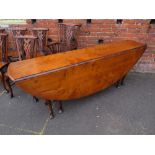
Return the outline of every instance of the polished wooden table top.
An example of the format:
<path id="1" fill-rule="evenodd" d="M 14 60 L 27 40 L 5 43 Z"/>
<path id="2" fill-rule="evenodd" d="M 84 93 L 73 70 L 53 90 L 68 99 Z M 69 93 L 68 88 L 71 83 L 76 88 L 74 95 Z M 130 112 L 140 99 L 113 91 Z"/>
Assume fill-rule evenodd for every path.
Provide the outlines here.
<path id="1" fill-rule="evenodd" d="M 38 75 L 46 74 L 57 71 L 65 69 L 69 67 L 75 66 L 80 64 L 85 63 L 101 58 L 107 58 L 112 57 L 116 55 L 120 55 L 120 54 L 128 51 L 129 50 L 138 48 L 142 46 L 144 46 L 144 44 L 129 40 L 125 40 L 121 41 L 118 41 L 95 46 L 77 50 L 61 53 L 52 55 L 44 56 L 27 60 L 17 62 L 10 64 L 9 68 L 8 69 L 8 74 L 10 78 L 14 81 L 24 80 L 23 79 L 23 77 L 27 79 Z"/>

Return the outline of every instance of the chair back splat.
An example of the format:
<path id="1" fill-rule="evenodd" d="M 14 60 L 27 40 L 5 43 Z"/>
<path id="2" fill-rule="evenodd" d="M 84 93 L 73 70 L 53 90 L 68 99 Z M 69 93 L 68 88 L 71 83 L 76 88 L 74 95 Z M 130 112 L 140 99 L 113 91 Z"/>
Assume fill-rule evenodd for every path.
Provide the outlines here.
<path id="1" fill-rule="evenodd" d="M 58 24 L 59 28 L 59 40 L 61 44 L 61 50 L 64 51 L 72 50 L 77 49 L 78 45 L 77 41 L 77 37 L 81 26 L 80 24 L 75 25 L 71 24 L 58 23 L 60 24 Z"/>
<path id="2" fill-rule="evenodd" d="M 11 91 L 9 88 L 9 91 L 6 85 L 6 81 L 5 74 L 7 72 L 8 64 L 9 66 L 8 59 L 8 48 L 7 44 L 8 40 L 8 34 L 4 33 L 0 33 L 0 71 L 2 83 L 4 88 L 7 92 Z"/>
<path id="3" fill-rule="evenodd" d="M 38 47 L 37 51 L 38 51 L 42 54 L 46 55 L 47 53 L 46 49 L 47 43 L 47 32 L 50 30 L 47 28 L 32 28 L 29 30 L 33 32 L 31 33 L 38 38 L 37 41 L 37 46 L 38 44 L 37 48 Z"/>
<path id="4" fill-rule="evenodd" d="M 7 47 L 8 49 L 7 44 L 8 34 L 4 33 L 0 33 L 0 61 L 3 63 L 7 63 L 8 61 L 8 52 Z"/>
<path id="5" fill-rule="evenodd" d="M 21 35 L 25 35 L 25 34 L 27 30 L 27 28 L 11 28 L 12 34 L 13 32 L 13 37 L 20 36 Z"/>
<path id="6" fill-rule="evenodd" d="M 0 33 L 6 32 L 5 31 L 5 29 L 4 28 L 0 28 Z"/>
<path id="7" fill-rule="evenodd" d="M 59 23 L 58 26 L 58 41 L 54 42 L 53 41 L 49 41 L 48 45 L 46 46 L 51 50 L 49 51 L 53 54 L 57 53 L 64 52 L 77 49 L 78 47 L 78 45 L 77 38 L 80 30 L 81 24 L 73 24 Z"/>
<path id="8" fill-rule="evenodd" d="M 16 41 L 17 50 L 18 52 L 19 60 L 21 60 L 33 58 L 37 56 L 36 47 L 36 45 L 37 37 L 30 35 L 27 35 L 23 36 L 17 36 L 15 37 Z"/>
<path id="9" fill-rule="evenodd" d="M 15 45 L 14 49 L 17 50 L 16 40 L 15 37 L 18 36 L 25 35 L 27 30 L 27 28 L 26 28 L 15 27 L 10 29 L 12 32 L 13 36 L 13 40 Z"/>

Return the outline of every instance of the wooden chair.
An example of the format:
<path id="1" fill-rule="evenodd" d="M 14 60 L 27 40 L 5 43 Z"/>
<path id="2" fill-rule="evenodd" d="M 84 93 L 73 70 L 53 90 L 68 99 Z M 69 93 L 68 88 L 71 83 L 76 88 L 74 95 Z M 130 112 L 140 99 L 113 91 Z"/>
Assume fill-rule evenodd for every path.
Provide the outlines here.
<path id="1" fill-rule="evenodd" d="M 16 43 L 18 54 L 18 58 L 20 61 L 23 60 L 33 58 L 37 56 L 37 52 L 36 47 L 37 37 L 30 35 L 23 35 L 25 36 L 20 35 L 22 36 L 17 36 L 15 37 L 16 41 Z"/>
<path id="2" fill-rule="evenodd" d="M 41 55 L 45 55 L 49 54 L 48 50 L 47 49 L 47 32 L 50 30 L 47 28 L 30 28 L 29 31 L 31 31 L 33 35 L 37 37 L 38 39 L 37 38 L 37 43 L 38 47 L 37 45 L 37 51 L 39 51 Z"/>
<path id="3" fill-rule="evenodd" d="M 31 35 L 24 35 L 26 36 L 18 35 L 20 36 L 15 36 L 16 45 L 18 54 L 18 57 L 17 58 L 13 57 L 9 57 L 9 61 L 11 62 L 20 61 L 27 59 L 28 59 L 36 57 L 37 53 L 36 49 L 36 45 L 37 37 L 35 37 Z M 13 84 L 12 85 L 10 79 L 6 76 L 7 77 L 6 80 L 8 86 L 10 90 L 11 96 L 12 98 L 13 96 L 13 92 L 11 87 Z M 36 100 L 38 99 L 34 97 Z"/>
<path id="4" fill-rule="evenodd" d="M 78 46 L 77 41 L 78 32 L 79 32 L 81 25 L 79 24 L 71 24 L 59 23 L 58 26 L 59 31 L 58 33 L 59 41 L 55 42 L 52 42 L 48 44 L 49 49 L 53 52 L 52 53 L 64 52 L 67 51 L 77 49 Z"/>
<path id="5" fill-rule="evenodd" d="M 6 30 L 4 28 L 0 28 L 0 33 L 2 33 Z"/>
<path id="6" fill-rule="evenodd" d="M 11 91 L 9 88 L 9 91 L 6 85 L 5 73 L 7 72 L 8 64 L 9 66 L 8 59 L 8 51 L 7 46 L 8 48 L 7 44 L 8 34 L 4 33 L 0 33 L 0 71 L 2 78 L 2 83 L 4 88 L 7 92 Z"/>
<path id="7" fill-rule="evenodd" d="M 8 34 L 4 33 L 0 33 L 0 50 L 1 48 L 0 53 L 0 70 L 2 77 L 2 83 L 4 88 L 8 93 L 9 91 L 11 95 L 11 99 L 13 97 L 13 93 L 10 81 L 6 74 L 7 73 L 7 69 L 10 62 L 12 62 L 12 60 L 10 60 L 14 57 L 12 57 L 12 53 L 9 51 L 8 50 L 8 44 L 7 46 L 8 40 Z"/>
<path id="8" fill-rule="evenodd" d="M 14 60 L 18 59 L 18 54 L 17 50 L 16 41 L 15 37 L 18 36 L 25 35 L 27 30 L 27 28 L 15 27 L 11 28 L 10 27 L 10 31 L 11 31 L 13 36 L 14 46 L 13 50 L 9 51 L 9 52 L 11 56 L 10 57 L 9 55 L 9 59 L 10 61 L 14 59 L 16 59 Z M 10 58 L 11 57 L 11 59 Z"/>
<path id="9" fill-rule="evenodd" d="M 27 30 L 27 28 L 14 27 L 14 28 L 9 29 L 12 31 L 13 35 L 13 37 L 24 35 L 25 35 L 25 34 Z"/>
<path id="10" fill-rule="evenodd" d="M 12 32 L 14 41 L 16 42 L 16 41 L 15 37 L 23 35 L 25 35 L 25 34 L 27 30 L 27 28 L 26 28 L 15 27 L 10 29 Z M 17 51 L 17 47 L 15 42 L 16 49 Z"/>
<path id="11" fill-rule="evenodd" d="M 58 23 L 59 29 L 59 40 L 61 43 L 62 48 L 64 49 L 61 49 L 65 51 L 77 49 L 78 45 L 77 42 L 77 38 L 79 30 L 81 26 L 80 24 L 70 24 L 60 23 L 59 25 Z"/>
<path id="12" fill-rule="evenodd" d="M 59 53 L 63 51 L 61 45 L 61 43 L 59 42 L 50 42 L 50 44 L 49 42 L 47 46 L 50 50 L 51 54 L 54 54 Z"/>

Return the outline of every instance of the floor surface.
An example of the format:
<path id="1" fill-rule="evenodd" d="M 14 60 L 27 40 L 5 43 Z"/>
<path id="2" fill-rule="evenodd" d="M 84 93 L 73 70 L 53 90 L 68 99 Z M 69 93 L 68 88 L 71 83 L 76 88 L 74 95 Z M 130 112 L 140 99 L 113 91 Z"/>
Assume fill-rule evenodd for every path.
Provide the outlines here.
<path id="1" fill-rule="evenodd" d="M 58 114 L 57 110 L 55 107 L 55 118 L 51 120 L 49 118 L 48 108 L 44 105 L 44 101 L 34 102 L 31 96 L 25 93 L 15 86 L 13 86 L 14 93 L 15 97 L 11 100 L 9 96 L 2 88 L 1 82 L 0 84 L 0 135 L 23 135 L 39 134 L 56 135 L 77 134 L 75 135 L 84 134 L 91 134 L 95 135 L 98 134 L 113 135 L 117 134 L 121 135 L 128 134 L 155 134 L 155 74 L 133 73 L 129 73 L 125 81 L 125 85 L 119 88 L 115 88 L 115 86 L 112 86 L 98 93 L 88 97 L 77 100 L 64 102 L 64 113 Z M 54 106 L 57 107 L 56 103 Z"/>

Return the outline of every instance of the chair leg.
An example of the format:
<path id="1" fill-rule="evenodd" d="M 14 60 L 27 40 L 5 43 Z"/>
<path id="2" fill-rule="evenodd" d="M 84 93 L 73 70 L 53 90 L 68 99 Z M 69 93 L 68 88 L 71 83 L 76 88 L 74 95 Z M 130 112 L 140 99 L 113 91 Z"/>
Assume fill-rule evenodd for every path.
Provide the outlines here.
<path id="1" fill-rule="evenodd" d="M 49 109 L 50 113 L 50 119 L 53 119 L 54 117 L 53 109 L 52 104 L 53 103 L 49 100 L 46 100 L 45 103 L 45 105 L 47 105 Z"/>
<path id="2" fill-rule="evenodd" d="M 5 77 L 4 73 L 1 73 L 2 77 L 2 83 L 4 88 L 7 92 L 8 94 L 9 92 L 9 91 L 6 86 Z"/>
<path id="3" fill-rule="evenodd" d="M 6 82 L 8 86 L 9 90 L 9 91 L 11 95 L 10 95 L 12 99 L 14 97 L 12 89 L 10 82 L 10 81 L 9 77 L 6 77 Z"/>
<path id="4" fill-rule="evenodd" d="M 63 108 L 62 101 L 58 101 L 58 113 L 63 113 Z"/>

